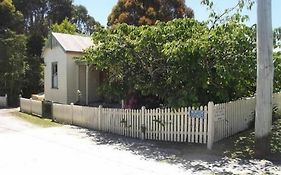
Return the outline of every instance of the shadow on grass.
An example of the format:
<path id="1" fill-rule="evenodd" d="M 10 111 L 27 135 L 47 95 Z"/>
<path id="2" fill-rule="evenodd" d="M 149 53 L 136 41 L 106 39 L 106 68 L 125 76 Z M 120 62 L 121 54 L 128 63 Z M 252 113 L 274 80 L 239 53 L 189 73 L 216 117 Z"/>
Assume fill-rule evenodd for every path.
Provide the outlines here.
<path id="1" fill-rule="evenodd" d="M 100 132 L 84 129 L 79 129 L 80 133 L 84 134 L 92 140 L 95 144 L 100 145 L 105 145 L 113 147 L 115 149 L 128 151 L 145 159 L 151 159 L 156 161 L 179 165 L 186 169 L 190 170 L 194 172 L 216 173 L 231 174 L 235 171 L 242 171 L 248 168 L 251 173 L 257 173 L 262 172 L 266 173 L 274 171 L 281 171 L 272 162 L 268 161 L 262 161 L 247 159 L 241 159 L 237 158 L 235 159 L 225 156 L 224 152 L 225 152 L 229 145 L 225 147 L 225 144 L 230 144 L 226 142 L 220 142 L 215 144 L 212 151 L 208 151 L 205 144 L 196 144 L 178 143 L 164 142 L 145 140 L 135 139 L 108 133 Z"/>
<path id="2" fill-rule="evenodd" d="M 57 127 L 62 126 L 60 124 L 56 123 L 49 119 L 44 118 L 37 116 L 24 113 L 17 111 L 12 111 L 9 113 L 13 115 L 13 116 L 18 118 L 22 120 L 37 126 L 44 128 L 55 127 Z"/>

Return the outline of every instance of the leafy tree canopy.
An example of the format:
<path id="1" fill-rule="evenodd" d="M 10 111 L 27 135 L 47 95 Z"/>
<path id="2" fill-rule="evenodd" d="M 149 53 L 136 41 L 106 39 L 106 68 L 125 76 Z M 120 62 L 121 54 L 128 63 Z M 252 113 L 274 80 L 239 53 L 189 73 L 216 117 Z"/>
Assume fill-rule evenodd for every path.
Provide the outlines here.
<path id="1" fill-rule="evenodd" d="M 112 10 L 112 11 L 108 18 L 108 25 L 111 26 L 115 24 L 122 23 L 126 23 L 130 25 L 134 25 L 138 26 L 147 24 L 150 25 L 155 24 L 156 20 L 163 21 L 169 21 L 176 18 L 183 18 L 185 17 L 190 18 L 194 17 L 193 9 L 188 8 L 185 4 L 185 0 L 119 0 Z"/>
<path id="2" fill-rule="evenodd" d="M 26 49 L 26 39 L 24 35 L 18 35 L 14 32 L 8 30 L 4 33 L 0 34 L 0 67 L 1 65 L 0 72 L 0 95 L 7 93 L 9 98 L 8 100 L 9 104 L 15 104 L 17 100 L 18 96 L 19 93 L 23 83 L 23 77 L 25 73 L 25 68 L 26 64 L 25 59 L 26 59 L 25 55 Z"/>
<path id="3" fill-rule="evenodd" d="M 74 5 L 73 8 L 72 13 L 72 17 L 71 21 L 76 25 L 77 29 L 77 33 L 91 34 L 95 31 L 97 26 L 100 26 L 100 23 L 96 21 L 93 17 L 89 15 L 87 10 L 86 7 L 85 7 L 81 5 Z"/>
<path id="4" fill-rule="evenodd" d="M 243 10 L 251 10 L 252 7 L 255 2 L 254 0 L 237 0 L 235 5 L 233 7 L 227 8 L 222 12 L 219 12 L 215 9 L 213 0 L 201 0 L 201 4 L 206 6 L 206 10 L 207 9 L 209 13 L 209 17 L 206 22 L 208 24 L 212 27 L 213 27 L 216 25 L 220 25 L 224 23 L 226 23 L 230 21 L 242 22 L 242 23 L 248 20 L 249 18 L 249 16 L 247 15 L 243 15 L 241 14 Z"/>
<path id="5" fill-rule="evenodd" d="M 115 89 L 115 91 L 105 95 L 115 94 L 117 98 L 121 98 L 128 97 L 128 92 L 135 91 L 139 92 L 144 96 L 151 96 L 158 97 L 165 105 L 172 106 L 182 106 L 206 103 L 210 100 L 217 102 L 233 100 L 246 96 L 253 95 L 255 91 L 256 55 L 255 46 L 255 28 L 248 27 L 243 24 L 232 22 L 217 26 L 211 29 L 204 24 L 192 19 L 178 19 L 167 23 L 159 22 L 152 26 L 132 26 L 125 24 L 116 25 L 108 29 L 101 29 L 93 34 L 93 40 L 96 45 L 87 51 L 83 59 L 95 65 L 101 70 L 108 72 L 108 81 L 106 85 L 108 89 Z"/>
<path id="6" fill-rule="evenodd" d="M 8 104 L 15 104 L 20 90 L 22 86 L 23 81 L 23 77 L 25 73 L 25 63 L 26 55 L 25 57 L 26 49 L 26 39 L 25 35 L 17 34 L 23 32 L 22 29 L 23 20 L 22 15 L 19 11 L 17 11 L 12 1 L 10 0 L 0 0 L 0 54 L 0 95 L 8 94 Z"/>
<path id="7" fill-rule="evenodd" d="M 72 24 L 68 19 L 68 18 L 65 19 L 61 22 L 63 23 L 57 24 L 59 23 L 54 24 L 51 26 L 51 30 L 54 32 L 63 33 L 71 34 L 75 34 L 76 30 L 76 28 L 75 24 Z"/>
<path id="8" fill-rule="evenodd" d="M 71 19 L 72 13 L 72 6 L 73 0 L 49 0 L 49 9 L 48 16 L 49 20 L 53 23 L 62 23 L 62 21 L 66 18 Z"/>
<path id="9" fill-rule="evenodd" d="M 23 26 L 22 19 L 22 14 L 18 11 L 16 11 L 16 9 L 14 5 L 13 4 L 12 0 L 0 0 L 0 32 L 2 32 L 8 29 L 20 31 Z"/>
<path id="10" fill-rule="evenodd" d="M 25 24 L 25 28 L 26 32 L 30 32 L 32 33 L 36 32 L 41 33 L 45 38 L 51 25 L 56 23 L 60 24 L 66 17 L 70 21 L 76 25 L 77 31 L 79 33 L 85 33 L 90 34 L 95 30 L 95 25 L 99 25 L 99 23 L 95 21 L 95 19 L 89 15 L 87 10 L 84 6 L 80 5 L 74 5 L 72 0 L 35 0 L 37 1 L 31 0 L 13 0 L 17 10 L 21 11 L 24 17 Z"/>

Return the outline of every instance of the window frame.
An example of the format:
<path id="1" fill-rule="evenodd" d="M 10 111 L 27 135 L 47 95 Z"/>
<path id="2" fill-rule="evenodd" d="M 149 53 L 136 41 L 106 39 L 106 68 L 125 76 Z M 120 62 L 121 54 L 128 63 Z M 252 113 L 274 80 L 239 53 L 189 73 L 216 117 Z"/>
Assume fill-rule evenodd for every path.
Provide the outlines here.
<path id="1" fill-rule="evenodd" d="M 51 78 L 52 76 L 51 81 L 52 89 L 58 89 L 58 62 L 52 62 L 51 67 Z"/>

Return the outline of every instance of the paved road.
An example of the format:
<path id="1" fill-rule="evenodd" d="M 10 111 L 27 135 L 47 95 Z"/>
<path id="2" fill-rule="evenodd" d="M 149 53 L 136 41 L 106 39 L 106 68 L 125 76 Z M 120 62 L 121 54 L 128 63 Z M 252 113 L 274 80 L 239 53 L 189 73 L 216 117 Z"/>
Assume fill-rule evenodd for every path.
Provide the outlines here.
<path id="1" fill-rule="evenodd" d="M 208 174 L 216 172 L 221 173 L 225 172 L 240 173 L 254 173 L 259 174 L 265 172 L 277 174 L 281 174 L 281 168 L 266 161 L 248 161 L 241 165 L 241 160 L 230 160 L 208 154 L 205 152 L 192 147 L 186 149 L 186 145 L 178 145 L 143 141 L 107 134 L 87 130 L 76 127 L 70 126 L 57 127 L 44 129 L 37 127 L 13 117 L 11 112 L 15 110 L 8 110 L 0 109 L 0 174 L 7 175 L 21 174 L 36 175 L 65 174 L 69 175 L 86 174 L 103 174 L 126 175 L 139 174 L 143 175 L 150 174 L 168 175 L 187 174 Z"/>
<path id="2" fill-rule="evenodd" d="M 0 107 L 0 134 L 2 134 L 8 132 L 18 132 L 23 131 L 29 129 L 37 128 L 37 127 L 31 124 L 18 119 L 12 116 L 13 113 L 16 112 L 16 109 L 1 109 Z"/>

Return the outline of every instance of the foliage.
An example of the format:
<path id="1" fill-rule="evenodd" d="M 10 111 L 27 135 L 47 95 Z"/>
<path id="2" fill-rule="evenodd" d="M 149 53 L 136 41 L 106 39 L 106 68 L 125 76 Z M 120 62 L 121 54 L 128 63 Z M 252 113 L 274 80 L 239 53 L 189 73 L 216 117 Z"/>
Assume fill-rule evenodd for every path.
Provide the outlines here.
<path id="1" fill-rule="evenodd" d="M 115 90 L 122 89 L 120 96 L 127 97 L 128 93 L 135 91 L 139 92 L 144 96 L 153 96 L 158 97 L 163 101 L 165 105 L 174 106 L 192 105 L 200 103 L 206 103 L 210 100 L 215 100 L 215 102 L 221 102 L 227 100 L 233 100 L 245 96 L 253 95 L 255 88 L 255 35 L 254 28 L 232 22 L 210 29 L 205 25 L 192 19 L 179 19 L 165 23 L 159 22 L 152 26 L 142 26 L 138 27 L 125 24 L 116 25 L 109 29 L 100 29 L 92 35 L 95 46 L 88 50 L 83 59 L 95 65 L 101 70 L 107 71 L 109 76 L 108 81 L 108 85 L 121 86 Z"/>
<path id="2" fill-rule="evenodd" d="M 112 11 L 108 18 L 108 25 L 111 26 L 115 24 L 122 23 L 126 23 L 130 25 L 135 25 L 139 26 L 148 24 L 149 25 L 155 24 L 157 20 L 162 21 L 169 21 L 176 18 L 182 18 L 186 17 L 190 18 L 194 17 L 193 10 L 187 7 L 184 0 L 144 0 L 146 1 L 140 0 L 119 0 L 112 10 Z"/>
<path id="3" fill-rule="evenodd" d="M 70 19 L 72 15 L 72 6 L 73 0 L 48 0 L 49 11 L 48 12 L 48 19 L 49 19 L 51 23 L 62 23 L 65 18 L 69 18 Z"/>
<path id="4" fill-rule="evenodd" d="M 76 26 L 69 21 L 67 17 L 66 19 L 63 20 L 60 24 L 56 23 L 51 26 L 51 28 L 52 32 L 63 33 L 71 34 L 75 34 L 76 30 Z"/>
<path id="5" fill-rule="evenodd" d="M 43 84 L 44 86 L 43 79 L 43 60 L 41 57 L 41 50 L 39 50 L 43 48 L 44 37 L 39 34 L 35 33 L 30 35 L 27 38 L 27 43 L 26 48 L 27 46 L 27 51 L 26 55 L 27 55 L 26 61 L 26 65 L 25 76 L 23 77 L 24 81 L 22 89 L 22 92 L 24 92 L 23 96 L 28 97 L 32 94 L 40 92 L 43 92 Z M 31 81 L 33 82 L 31 84 L 30 80 Z"/>
<path id="6" fill-rule="evenodd" d="M 78 33 L 91 34 L 95 31 L 97 26 L 100 26 L 100 22 L 99 24 L 93 17 L 89 15 L 87 10 L 86 7 L 85 7 L 81 5 L 73 5 L 72 16 L 71 22 L 75 24 L 77 28 L 77 30 L 76 30 Z"/>
<path id="7" fill-rule="evenodd" d="M 235 100 L 242 97 L 252 96 L 255 92 L 256 68 L 256 40 L 255 27 L 249 27 L 243 24 L 234 22 L 229 22 L 229 23 L 218 26 L 210 30 L 209 37 L 209 47 L 207 52 L 205 56 L 207 60 L 208 81 L 209 85 L 207 89 L 208 95 L 209 98 L 203 101 L 212 100 L 216 102 L 223 102 L 228 101 Z"/>
<path id="8" fill-rule="evenodd" d="M 274 87 L 273 91 L 276 93 L 281 91 L 281 85 L 280 87 L 281 83 L 281 52 L 276 52 L 273 54 L 274 64 L 274 83 L 273 87 Z"/>
<path id="9" fill-rule="evenodd" d="M 25 63 L 26 43 L 26 39 L 25 35 L 17 34 L 22 32 L 21 28 L 23 23 L 22 19 L 22 14 L 18 11 L 16 9 L 11 0 L 0 0 L 0 18 L 2 19 L 0 22 L 0 83 L 0 95 L 8 94 L 8 101 L 9 105 L 13 105 L 17 103 L 17 99 L 20 89 L 22 85 L 22 78 L 25 73 Z"/>
<path id="10" fill-rule="evenodd" d="M 17 10 L 19 11 L 23 14 L 24 22 L 24 29 L 26 34 L 29 33 L 40 33 L 43 35 L 47 35 L 48 31 L 47 26 L 48 26 L 48 22 L 46 19 L 47 12 L 51 9 L 48 8 L 48 1 L 46 0 L 36 0 L 38 1 L 30 0 L 13 0 L 13 2 Z"/>
<path id="11" fill-rule="evenodd" d="M 238 0 L 234 6 L 233 7 L 227 8 L 222 12 L 218 12 L 215 8 L 214 6 L 214 2 L 211 0 L 201 0 L 201 4 L 206 6 L 206 8 L 209 12 L 209 17 L 207 21 L 205 22 L 208 24 L 212 27 L 226 23 L 230 21 L 241 22 L 243 22 L 249 19 L 250 18 L 246 15 L 241 15 L 241 14 L 244 9 L 251 10 L 251 9 L 255 2 L 254 0 Z"/>
<path id="12" fill-rule="evenodd" d="M 4 33 L 0 35 L 0 63 L 1 67 L 0 72 L 0 94 L 3 94 L 2 95 L 6 93 L 8 94 L 8 102 L 11 106 L 17 102 L 18 95 L 20 91 L 23 82 L 22 80 L 25 73 L 25 61 L 26 43 L 26 39 L 24 35 L 18 35 L 14 32 L 8 30 Z"/>
<path id="13" fill-rule="evenodd" d="M 281 27 L 274 29 L 273 34 L 274 48 L 278 48 L 281 49 Z"/>
<path id="14" fill-rule="evenodd" d="M 21 31 L 22 25 L 23 24 L 22 21 L 23 20 L 22 15 L 19 11 L 17 11 L 11 0 L 0 0 L 0 31 L 1 33 L 8 29 L 10 29 L 16 31 Z"/>

